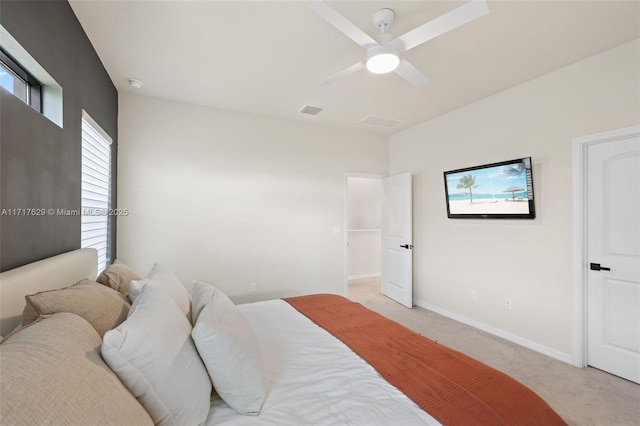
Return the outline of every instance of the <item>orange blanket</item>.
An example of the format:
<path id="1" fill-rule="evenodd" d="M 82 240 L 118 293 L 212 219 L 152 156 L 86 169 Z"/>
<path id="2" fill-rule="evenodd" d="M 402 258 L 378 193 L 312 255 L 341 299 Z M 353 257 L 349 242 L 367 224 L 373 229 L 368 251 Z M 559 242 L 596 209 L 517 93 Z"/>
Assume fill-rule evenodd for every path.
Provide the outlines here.
<path id="1" fill-rule="evenodd" d="M 283 299 L 296 309 L 339 339 L 370 364 L 390 383 L 399 389 L 423 409 L 445 425 L 562 425 L 566 424 L 552 408 L 534 392 L 510 377 L 470 357 L 439 344 L 416 333 L 393 321 L 343 297 L 329 294 L 320 294 Z"/>

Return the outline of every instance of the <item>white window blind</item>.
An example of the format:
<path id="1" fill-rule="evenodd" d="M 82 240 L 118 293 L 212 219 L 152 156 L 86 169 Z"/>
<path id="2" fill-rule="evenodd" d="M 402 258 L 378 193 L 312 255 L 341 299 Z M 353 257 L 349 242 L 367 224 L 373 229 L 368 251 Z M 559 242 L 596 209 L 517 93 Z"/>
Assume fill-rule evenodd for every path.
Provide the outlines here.
<path id="1" fill-rule="evenodd" d="M 90 247 L 98 250 L 98 273 L 106 267 L 109 255 L 110 240 L 109 235 L 110 220 L 109 211 L 110 206 L 111 158 L 111 139 L 84 110 L 82 120 L 82 170 L 81 193 L 81 247 Z"/>

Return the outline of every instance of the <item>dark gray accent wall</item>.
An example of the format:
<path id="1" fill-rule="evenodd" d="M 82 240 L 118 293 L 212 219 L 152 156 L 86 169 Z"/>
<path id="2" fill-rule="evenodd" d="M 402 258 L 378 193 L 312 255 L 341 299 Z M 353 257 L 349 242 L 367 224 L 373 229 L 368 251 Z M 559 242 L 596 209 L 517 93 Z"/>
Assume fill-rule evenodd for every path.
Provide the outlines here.
<path id="1" fill-rule="evenodd" d="M 117 168 L 117 127 L 118 97 L 116 89 L 68 3 L 64 1 L 2 1 L 0 3 L 0 23 L 63 88 L 63 125 L 62 129 L 3 89 L 0 90 L 0 210 L 29 208 L 42 209 L 79 209 L 81 201 L 81 118 L 83 108 L 113 138 L 112 173 L 114 177 L 112 193 L 113 207 L 117 198 L 115 177 Z M 80 217 L 49 215 L 40 216 L 6 215 L 0 216 L 0 272 L 80 247 Z M 115 241 L 115 218 L 112 218 L 111 241 Z M 112 244 L 111 259 L 115 258 L 115 244 Z"/>

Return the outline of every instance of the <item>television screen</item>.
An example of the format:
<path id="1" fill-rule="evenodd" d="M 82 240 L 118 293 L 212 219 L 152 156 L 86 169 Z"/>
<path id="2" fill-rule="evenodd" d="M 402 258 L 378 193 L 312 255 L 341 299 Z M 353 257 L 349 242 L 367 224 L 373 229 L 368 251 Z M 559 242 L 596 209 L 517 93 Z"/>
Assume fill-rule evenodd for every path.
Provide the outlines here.
<path id="1" fill-rule="evenodd" d="M 531 157 L 524 158 L 472 167 L 444 172 L 445 189 L 447 206 L 447 214 L 449 218 L 502 218 L 535 219 L 535 211 Z"/>

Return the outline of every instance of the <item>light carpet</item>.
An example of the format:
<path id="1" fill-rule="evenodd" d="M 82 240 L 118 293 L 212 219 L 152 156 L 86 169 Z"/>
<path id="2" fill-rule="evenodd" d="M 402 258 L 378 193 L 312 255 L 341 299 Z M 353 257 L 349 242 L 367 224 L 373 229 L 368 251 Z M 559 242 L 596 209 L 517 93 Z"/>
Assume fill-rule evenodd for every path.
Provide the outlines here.
<path id="1" fill-rule="evenodd" d="M 640 425 L 640 385 L 593 368 L 578 368 L 430 311 L 420 308 L 408 309 L 380 294 L 380 279 L 363 279 L 349 281 L 349 298 L 404 325 L 412 330 L 473 357 L 513 377 L 530 388 L 548 402 L 565 421 L 571 425 L 589 426 L 593 425 L 606 426 Z"/>

